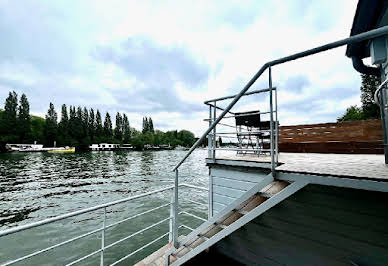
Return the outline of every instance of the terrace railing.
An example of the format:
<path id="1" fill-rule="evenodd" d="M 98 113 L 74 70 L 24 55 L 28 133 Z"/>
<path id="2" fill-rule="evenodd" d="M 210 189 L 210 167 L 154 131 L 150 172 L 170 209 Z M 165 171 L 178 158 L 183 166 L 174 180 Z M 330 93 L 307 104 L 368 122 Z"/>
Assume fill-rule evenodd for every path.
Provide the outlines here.
<path id="1" fill-rule="evenodd" d="M 277 102 L 276 105 L 276 109 L 274 109 L 273 98 L 273 90 L 277 90 L 272 85 L 272 69 L 274 66 L 323 52 L 346 45 L 376 38 L 388 34 L 388 25 L 377 29 L 366 32 L 333 42 L 311 49 L 306 50 L 289 56 L 284 57 L 265 63 L 237 95 L 224 97 L 213 100 L 206 101 L 205 103 L 209 105 L 209 126 L 202 135 L 190 149 L 177 165 L 171 170 L 176 173 L 175 186 L 175 194 L 178 190 L 178 182 L 179 176 L 178 172 L 180 167 L 196 148 L 201 145 L 206 138 L 208 138 L 209 145 L 211 148 L 209 151 L 209 157 L 215 159 L 217 129 L 216 128 L 222 120 L 228 117 L 227 115 L 233 115 L 232 109 L 235 105 L 243 96 L 269 91 L 269 112 L 271 124 L 270 132 L 271 132 L 270 144 L 271 162 L 271 172 L 273 177 L 277 176 L 275 169 L 277 162 L 277 139 L 275 145 L 275 130 L 273 121 L 278 121 Z M 261 91 L 257 91 L 247 92 L 263 74 L 268 69 L 268 80 L 269 84 L 268 89 Z M 230 103 L 224 108 L 217 107 L 217 102 L 227 99 L 232 99 Z M 175 248 L 179 247 L 178 239 L 178 235 L 174 233 L 173 238 L 174 246 Z M 174 226 L 179 226 L 177 219 L 175 219 Z M 221 112 L 217 117 L 217 110 L 221 110 Z M 175 210 L 174 217 L 177 217 L 177 210 Z M 211 184 L 209 181 L 209 191 L 211 191 Z M 274 114 L 276 114 L 276 118 L 273 118 Z"/>
<path id="2" fill-rule="evenodd" d="M 103 214 L 101 227 L 76 236 L 42 249 L 40 249 L 28 254 L 20 255 L 19 257 L 4 261 L 0 257 L 0 265 L 4 266 L 23 262 L 30 265 L 29 260 L 33 257 L 40 256 L 52 250 L 56 250 L 92 235 L 100 234 L 101 240 L 101 247 L 95 251 L 85 254 L 74 260 L 67 263 L 66 265 L 74 265 L 94 256 L 100 256 L 100 265 L 105 265 L 104 260 L 104 253 L 119 244 L 154 228 L 159 227 L 166 226 L 166 232 L 156 237 L 147 243 L 112 263 L 109 265 L 115 265 L 128 259 L 151 245 L 168 237 L 168 242 L 172 241 L 173 234 L 178 232 L 178 227 L 174 227 L 174 220 L 179 216 L 185 215 L 201 221 L 207 220 L 206 219 L 190 212 L 182 210 L 175 217 L 174 214 L 178 206 L 177 193 L 170 193 L 177 189 L 173 186 L 169 186 L 164 188 L 111 202 L 84 209 L 36 222 L 8 229 L 0 232 L 0 243 L 7 236 L 53 223 L 99 210 L 103 210 Z M 141 199 L 147 199 L 157 194 L 161 194 L 166 192 L 170 194 L 171 201 L 169 202 L 125 218 L 110 224 L 106 222 L 107 209 L 120 204 L 124 204 Z M 154 213 L 159 210 L 170 208 L 170 215 L 166 217 L 127 235 L 109 244 L 105 243 L 107 231 L 119 225 L 130 221 L 145 215 Z M 207 188 L 205 188 L 189 184 L 180 184 L 179 187 L 186 189 L 193 189 L 197 191 L 207 191 Z M 195 205 L 202 205 L 207 206 L 205 202 L 200 202 L 185 198 L 184 201 L 195 203 Z M 192 232 L 191 225 L 181 224 L 179 228 L 184 228 Z M 46 263 L 64 263 L 52 261 Z M 40 239 L 35 240 L 38 244 Z"/>
<path id="3" fill-rule="evenodd" d="M 106 216 L 106 209 L 114 205 L 120 204 L 141 198 L 168 191 L 173 191 L 170 203 L 161 205 L 146 211 L 124 219 L 115 223 L 107 224 L 104 218 L 101 227 L 97 229 L 48 247 L 12 260 L 7 261 L 2 265 L 8 265 L 23 261 L 35 256 L 40 255 L 52 249 L 56 249 L 93 234 L 101 233 L 101 248 L 83 256 L 69 263 L 71 265 L 84 260 L 95 255 L 100 254 L 101 266 L 104 262 L 104 251 L 111 248 L 121 242 L 127 240 L 152 228 L 160 226 L 165 222 L 169 221 L 169 230 L 165 233 L 157 237 L 145 245 L 140 247 L 111 264 L 114 265 L 132 256 L 141 250 L 162 239 L 168 235 L 173 244 L 174 248 L 179 247 L 178 238 L 178 229 L 183 227 L 190 230 L 191 226 L 179 222 L 179 215 L 189 215 L 204 222 L 205 218 L 199 216 L 179 209 L 179 188 L 190 188 L 211 191 L 211 183 L 209 183 L 209 188 L 203 188 L 185 184 L 179 184 L 179 170 L 181 166 L 194 150 L 209 136 L 212 142 L 211 156 L 214 160 L 216 151 L 215 140 L 217 133 L 216 125 L 220 125 L 221 119 L 227 119 L 226 115 L 229 114 L 233 115 L 232 109 L 241 97 L 257 93 L 269 92 L 269 113 L 271 124 L 270 133 L 271 173 L 274 178 L 276 175 L 275 168 L 277 161 L 277 145 L 274 137 L 277 130 L 272 122 L 277 121 L 277 108 L 274 108 L 274 90 L 276 96 L 276 90 L 272 85 L 272 76 L 271 71 L 274 66 L 349 44 L 371 39 L 388 34 L 388 26 L 377 29 L 347 38 L 272 61 L 265 63 L 241 91 L 236 95 L 228 97 L 224 97 L 213 100 L 207 101 L 210 107 L 209 124 L 208 128 L 186 154 L 172 170 L 175 174 L 174 186 L 169 187 L 140 195 L 89 208 L 30 224 L 6 230 L 0 232 L 0 241 L 5 236 L 25 230 L 34 228 L 79 215 L 97 210 L 104 210 L 104 217 Z M 170 206 L 170 214 L 169 216 L 108 245 L 106 245 L 104 240 L 106 231 L 119 224 L 162 208 L 166 208 Z M 248 92 L 248 91 L 256 81 L 268 69 L 269 85 L 267 90 Z M 220 108 L 216 103 L 227 99 L 232 99 L 230 103 L 224 108 Z M 211 202 L 211 192 L 209 195 L 208 207 Z M 211 208 L 209 208 L 208 216 L 211 217 Z M 222 111 L 218 116 L 216 110 Z M 197 205 L 202 204 L 194 201 Z"/>

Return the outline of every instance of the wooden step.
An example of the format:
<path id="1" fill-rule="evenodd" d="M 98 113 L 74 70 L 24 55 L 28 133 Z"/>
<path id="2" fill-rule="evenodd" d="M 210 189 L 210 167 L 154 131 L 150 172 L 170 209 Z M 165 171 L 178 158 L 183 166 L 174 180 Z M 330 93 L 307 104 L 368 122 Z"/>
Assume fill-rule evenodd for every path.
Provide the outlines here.
<path id="1" fill-rule="evenodd" d="M 276 194 L 289 185 L 289 183 L 281 181 L 274 181 L 259 192 L 252 196 L 242 203 L 234 210 L 226 214 L 222 217 L 215 223 L 211 225 L 206 229 L 198 235 L 191 241 L 187 243 L 171 255 L 170 260 L 171 263 L 183 256 L 203 243 L 208 240 L 212 237 L 232 224 L 242 217 L 247 214 L 269 198 Z"/>
<path id="2" fill-rule="evenodd" d="M 142 260 L 135 264 L 135 266 L 164 266 L 165 264 L 166 253 L 169 251 L 172 246 L 172 242 L 171 242 L 166 245 L 162 247 L 161 248 Z M 173 256 L 170 256 L 170 260 L 171 262 L 176 260 L 177 258 Z M 178 238 L 178 241 L 181 241 L 186 237 L 183 235 Z"/>

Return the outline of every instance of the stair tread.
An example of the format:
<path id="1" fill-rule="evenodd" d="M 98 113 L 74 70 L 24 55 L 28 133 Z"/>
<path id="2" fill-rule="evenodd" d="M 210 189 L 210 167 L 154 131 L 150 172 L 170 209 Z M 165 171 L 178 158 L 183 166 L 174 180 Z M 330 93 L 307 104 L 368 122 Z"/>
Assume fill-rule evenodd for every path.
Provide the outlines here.
<path id="1" fill-rule="evenodd" d="M 290 184 L 282 181 L 274 181 L 265 187 L 258 193 L 252 196 L 239 205 L 235 210 L 231 211 L 220 218 L 217 222 L 210 225 L 193 239 L 193 241 L 187 243 L 181 247 L 175 252 L 172 254 L 177 257 L 173 259 L 178 259 L 208 240 L 239 219 L 257 207 L 269 198 L 273 196 L 282 190 Z M 173 262 L 172 260 L 169 261 Z"/>

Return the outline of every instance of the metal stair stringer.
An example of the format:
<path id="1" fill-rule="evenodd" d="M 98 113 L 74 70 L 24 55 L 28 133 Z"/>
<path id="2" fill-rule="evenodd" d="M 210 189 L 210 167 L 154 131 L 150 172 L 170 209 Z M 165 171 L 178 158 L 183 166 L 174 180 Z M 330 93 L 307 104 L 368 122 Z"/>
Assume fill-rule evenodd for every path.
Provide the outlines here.
<path id="1" fill-rule="evenodd" d="M 232 203 L 234 206 L 227 207 L 222 211 L 218 215 L 214 216 L 186 237 L 181 246 L 179 247 L 185 246 L 189 251 L 180 257 L 179 254 L 179 248 L 175 250 L 176 254 L 175 256 L 173 251 L 168 252 L 166 262 L 168 263 L 170 256 L 174 256 L 175 261 L 170 265 L 181 265 L 213 245 L 222 239 L 257 217 L 304 187 L 309 183 L 305 180 L 298 180 L 285 187 L 280 191 L 261 203 L 253 209 L 245 213 L 238 219 L 227 226 L 221 224 L 220 231 L 216 233 L 210 238 L 201 238 L 201 233 L 205 230 L 213 225 L 218 226 L 217 221 L 218 221 L 232 212 L 237 210 L 236 209 L 244 200 L 240 201 L 236 204 L 239 199 Z M 195 237 L 198 237 L 188 245 L 186 244 Z M 268 175 L 272 178 L 272 174 Z M 198 242 L 197 245 L 193 243 Z M 252 195 L 247 198 L 248 200 Z M 258 193 L 257 189 L 255 193 Z M 199 239 L 203 239 L 200 242 Z M 188 237 L 191 235 L 191 238 Z"/>

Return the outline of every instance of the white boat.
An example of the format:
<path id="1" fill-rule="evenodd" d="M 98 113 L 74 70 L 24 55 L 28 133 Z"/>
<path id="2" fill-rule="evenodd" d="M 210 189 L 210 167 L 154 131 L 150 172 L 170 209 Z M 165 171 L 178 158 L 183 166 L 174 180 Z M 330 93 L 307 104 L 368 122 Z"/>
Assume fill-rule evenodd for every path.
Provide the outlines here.
<path id="1" fill-rule="evenodd" d="M 123 150 L 132 150 L 135 148 L 130 144 L 124 144 L 119 147 L 119 148 Z"/>
<path id="2" fill-rule="evenodd" d="M 120 148 L 120 145 L 118 144 L 101 143 L 99 144 L 93 144 L 90 146 L 88 147 L 93 151 L 111 151 L 116 150 Z"/>
<path id="3" fill-rule="evenodd" d="M 6 144 L 6 149 L 12 152 L 38 152 L 45 151 L 42 144 Z"/>

